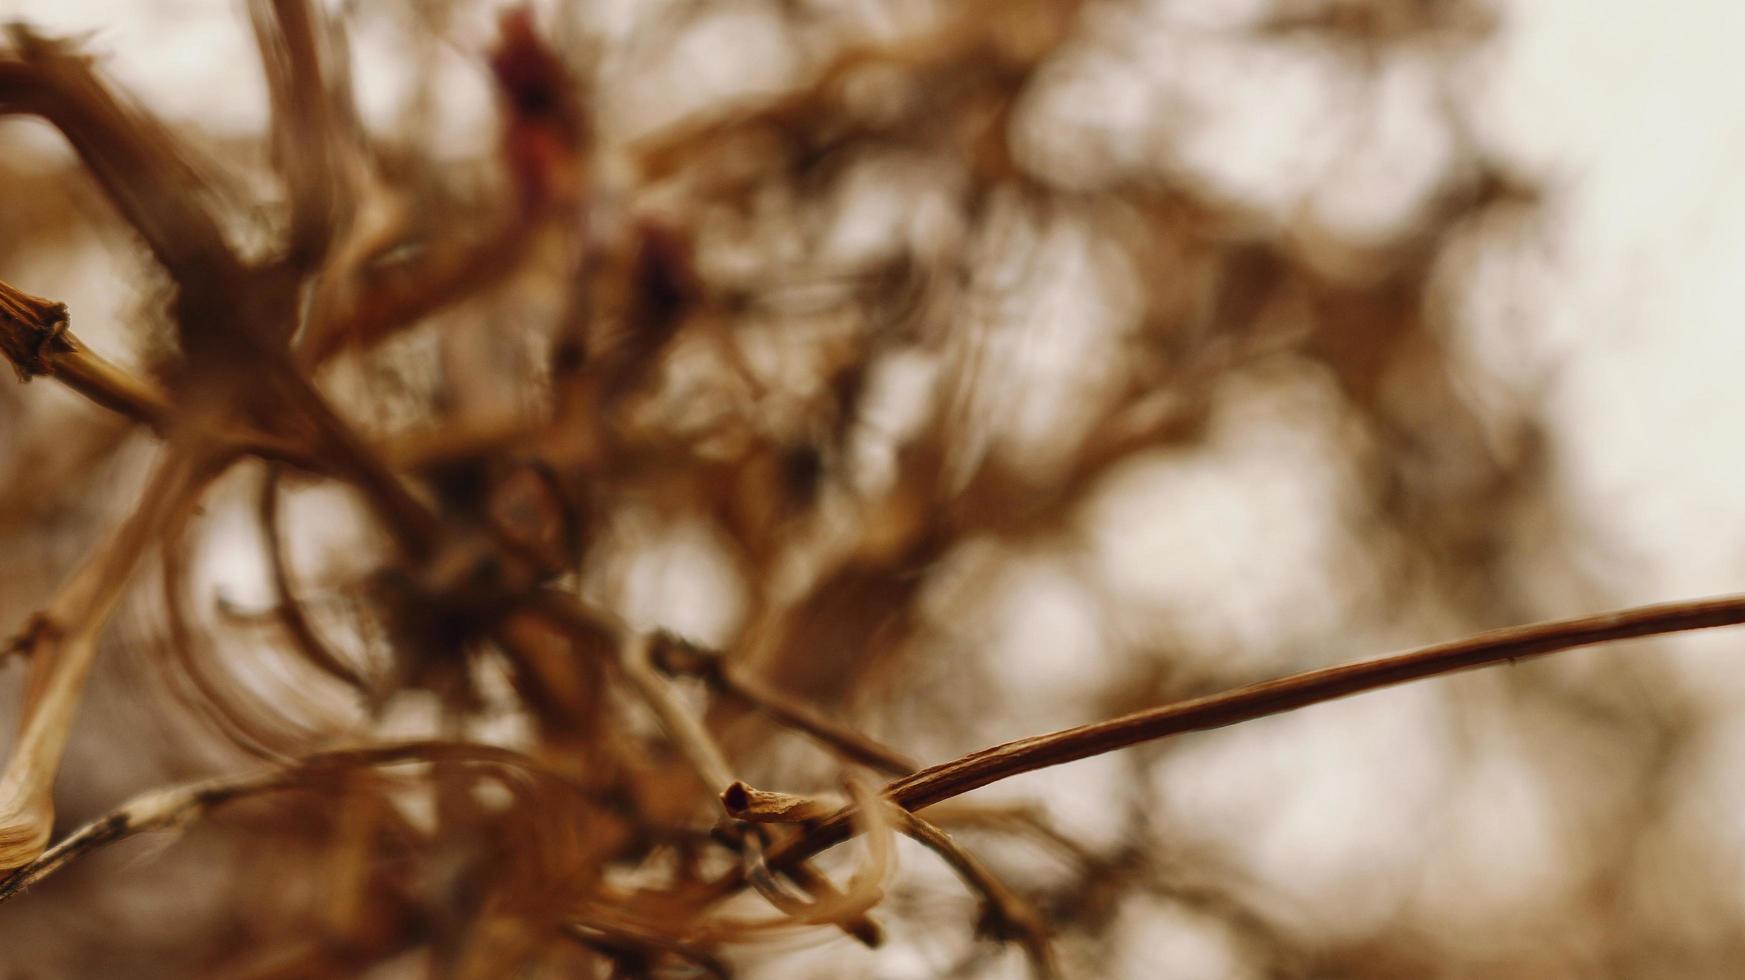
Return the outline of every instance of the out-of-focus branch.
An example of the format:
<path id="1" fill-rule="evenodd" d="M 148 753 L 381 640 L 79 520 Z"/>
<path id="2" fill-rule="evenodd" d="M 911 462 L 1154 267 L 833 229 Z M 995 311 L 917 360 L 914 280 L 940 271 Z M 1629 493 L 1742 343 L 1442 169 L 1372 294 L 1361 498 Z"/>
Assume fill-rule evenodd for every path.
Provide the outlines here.
<path id="1" fill-rule="evenodd" d="M 261 486 L 257 512 L 265 542 L 276 600 L 273 606 L 277 620 L 297 648 L 312 664 L 356 690 L 368 693 L 370 686 L 358 672 L 329 648 L 306 617 L 293 585 L 279 515 L 280 475 L 277 467 L 269 467 Z"/>
<path id="2" fill-rule="evenodd" d="M 864 734 L 839 724 L 799 701 L 744 675 L 722 660 L 719 654 L 705 650 L 671 635 L 663 634 L 656 638 L 652 654 L 655 665 L 666 674 L 698 677 L 720 694 L 743 701 L 777 721 L 811 737 L 847 759 L 895 776 L 906 776 L 919 768 L 915 762 Z"/>
<path id="3" fill-rule="evenodd" d="M 74 54 L 65 44 L 37 36 L 20 25 L 9 28 L 12 52 L 0 52 L 0 114 L 27 113 L 41 116 L 60 130 L 121 212 L 178 284 L 237 282 L 244 271 L 227 244 L 220 225 L 208 207 L 209 188 L 188 162 L 189 154 L 168 128 L 139 108 L 125 104 L 95 75 L 87 58 Z"/>
<path id="4" fill-rule="evenodd" d="M 252 0 L 249 9 L 272 108 L 273 161 L 286 178 L 291 215 L 286 260 L 299 269 L 315 268 L 329 249 L 348 204 L 340 154 L 347 136 L 339 127 L 350 115 L 332 104 L 336 90 L 327 84 L 319 40 L 322 34 L 320 16 L 303 0 Z"/>
<path id="5" fill-rule="evenodd" d="M 20 728 L 0 779 L 0 869 L 18 868 L 40 856 L 53 828 L 52 788 L 100 636 L 135 567 L 156 536 L 203 483 L 205 447 L 176 444 L 165 449 L 135 509 L 58 590 L 46 608 L 33 619 L 19 645 L 32 660 L 20 715 Z"/>
<path id="6" fill-rule="evenodd" d="M 298 341 L 296 359 L 300 368 L 314 368 L 346 348 L 367 348 L 431 314 L 488 288 L 520 266 L 550 218 L 574 211 L 584 190 L 589 122 L 562 61 L 538 35 L 529 12 L 518 9 L 504 13 L 490 63 L 507 116 L 501 148 L 517 200 L 483 221 L 473 218 L 455 220 L 412 241 L 384 242 L 376 257 L 392 250 L 408 256 L 398 261 L 370 263 L 371 256 L 361 256 L 348 282 L 320 292 L 307 328 Z"/>
<path id="7" fill-rule="evenodd" d="M 570 785 L 568 779 L 520 752 L 489 745 L 435 741 L 413 741 L 319 752 L 287 765 L 244 774 L 212 778 L 182 786 L 145 792 L 66 836 L 54 846 L 0 880 L 0 901 L 8 899 L 77 859 L 112 842 L 147 831 L 181 825 L 198 818 L 222 804 L 246 796 L 292 787 L 319 772 L 412 763 L 439 762 L 505 768 Z"/>
<path id="8" fill-rule="evenodd" d="M 1030 837 L 1058 851 L 1062 856 L 1079 865 L 1087 865 L 1096 859 L 1096 853 L 1084 843 L 1054 827 L 1041 806 L 1026 803 L 985 805 L 956 801 L 934 805 L 929 811 L 930 820 L 941 827 L 980 829 Z"/>
<path id="9" fill-rule="evenodd" d="M 650 662 L 648 637 L 630 630 L 622 639 L 619 660 L 620 671 L 646 706 L 652 711 L 674 745 L 685 758 L 704 786 L 713 793 L 725 792 L 736 781 L 725 755 L 696 717 L 682 706 Z"/>
<path id="10" fill-rule="evenodd" d="M 497 282 L 518 266 L 536 237 L 532 228 L 517 217 L 483 234 L 457 228 L 419 244 L 410 258 L 358 271 L 358 283 L 330 294 L 312 315 L 308 327 L 298 340 L 297 363 L 306 370 L 318 366 L 347 348 L 368 349 L 426 317 L 478 293 Z"/>
<path id="11" fill-rule="evenodd" d="M 688 962 L 714 977 L 726 978 L 732 975 L 722 961 L 704 946 L 679 940 L 599 912 L 592 912 L 573 918 L 562 931 L 567 938 L 615 958 L 634 957 L 640 960 L 631 969 L 646 968 L 649 960 L 662 955 L 669 955 Z"/>
<path id="12" fill-rule="evenodd" d="M 947 863 L 969 887 L 980 895 L 984 904 L 980 931 L 998 940 L 1016 939 L 1030 959 L 1034 975 L 1044 978 L 1056 976 L 1058 971 L 1043 922 L 1035 910 L 1015 894 L 975 856 L 961 847 L 941 828 L 902 807 L 891 805 L 890 809 L 899 831 L 927 847 Z"/>
<path id="13" fill-rule="evenodd" d="M 315 440 L 328 462 L 330 471 L 348 478 L 362 493 L 404 554 L 417 560 L 431 557 L 443 541 L 442 527 L 437 515 L 425 502 L 413 494 L 402 479 L 330 404 L 315 385 L 291 366 L 288 358 L 276 358 L 262 366 L 265 383 L 276 383 L 278 402 L 314 430 Z"/>
<path id="14" fill-rule="evenodd" d="M 402 547 L 413 555 L 427 555 L 436 546 L 439 526 L 435 515 L 405 488 L 398 476 L 329 405 L 317 389 L 282 360 L 263 354 L 257 386 L 275 386 L 282 402 L 312 428 L 328 460 L 318 460 L 314 447 L 272 434 L 248 430 L 211 433 L 227 448 L 302 467 L 339 472 L 351 478 L 364 491 Z M 165 394 L 85 349 L 68 331 L 65 305 L 38 298 L 0 282 L 0 349 L 23 380 L 43 374 L 53 375 L 95 402 L 143 423 L 166 435 L 172 414 Z"/>

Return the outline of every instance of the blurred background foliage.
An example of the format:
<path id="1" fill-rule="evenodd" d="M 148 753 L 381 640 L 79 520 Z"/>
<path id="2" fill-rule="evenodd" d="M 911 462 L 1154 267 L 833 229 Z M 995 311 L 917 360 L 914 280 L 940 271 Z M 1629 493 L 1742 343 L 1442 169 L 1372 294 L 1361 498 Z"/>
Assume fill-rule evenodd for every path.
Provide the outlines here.
<path id="1" fill-rule="evenodd" d="M 1726 66 L 1718 45 L 1687 44 L 1701 19 L 1612 13 L 1605 32 L 1565 34 L 1580 17 L 1468 0 L 585 1 L 534 5 L 524 20 L 483 2 L 317 4 L 332 143 L 289 139 L 245 11 L 227 3 L 144 3 L 112 24 L 96 5 L 23 5 L 22 22 L 73 39 L 122 93 L 165 118 L 235 249 L 258 258 L 295 244 L 296 159 L 322 159 L 344 189 L 335 242 L 307 286 L 297 350 L 322 392 L 447 519 L 487 522 L 563 568 L 562 582 L 637 630 L 663 629 L 721 651 L 738 670 L 923 762 L 1155 704 L 1480 629 L 1731 585 L 1738 474 L 1727 457 L 1726 329 L 1660 336 L 1660 317 L 1717 324 L 1725 314 L 1643 298 L 1726 278 L 1728 239 L 1638 186 L 1712 186 L 1730 147 L 1665 121 Z M 601 812 L 523 785 L 509 806 L 434 764 L 424 777 L 347 773 L 220 811 L 178 834 L 139 837 L 81 863 L 0 910 L 5 976 L 460 976 L 682 973 L 685 962 L 542 939 L 551 880 L 655 914 L 633 896 L 706 869 L 711 799 L 593 658 L 536 629 L 482 636 L 482 612 L 434 598 L 443 569 L 399 563 L 371 512 L 345 484 L 244 462 L 225 473 L 143 576 L 107 638 L 56 789 L 65 828 L 142 789 L 339 744 L 403 736 L 475 739 L 525 751 L 623 810 Z M 1039 912 L 1067 977 L 1727 976 L 1745 955 L 1731 644 L 1713 638 L 1576 655 L 1405 688 L 1035 773 L 981 790 L 938 819 Z M 171 378 L 180 357 L 169 279 L 50 128 L 0 120 L 0 279 L 68 303 L 81 341 L 140 374 Z M 15 631 L 133 498 L 157 440 L 43 378 L 0 390 L 0 618 Z M 977 933 L 978 900 L 918 845 L 901 843 L 873 949 L 827 927 L 717 951 L 745 976 L 1022 977 L 1024 955 Z M 838 790 L 845 764 L 739 704 L 683 680 L 681 693 L 751 784 L 805 793 Z M 1621 34 L 1655 56 L 1640 81 L 1594 74 Z M 322 664 L 281 613 L 288 596 L 338 667 Z M 412 297 L 377 317 L 368 296 Z"/>

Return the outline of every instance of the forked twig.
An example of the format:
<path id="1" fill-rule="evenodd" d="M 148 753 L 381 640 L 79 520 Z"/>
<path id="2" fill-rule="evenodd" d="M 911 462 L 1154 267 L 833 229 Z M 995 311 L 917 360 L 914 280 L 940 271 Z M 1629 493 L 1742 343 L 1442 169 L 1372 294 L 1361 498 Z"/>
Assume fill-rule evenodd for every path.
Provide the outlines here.
<path id="1" fill-rule="evenodd" d="M 725 755 L 694 714 L 684 709 L 650 661 L 648 636 L 623 627 L 618 667 L 707 788 L 722 794 L 724 803 L 734 787 L 743 785 L 734 776 Z M 819 896 L 816 901 L 788 894 L 765 861 L 766 840 L 759 828 L 749 827 L 740 842 L 748 882 L 764 897 L 791 917 L 817 922 L 832 921 L 828 910 L 847 910 L 834 920 L 845 930 L 869 946 L 877 945 L 883 932 L 865 915 L 866 911 L 844 897 L 825 876 L 795 864 L 788 874 L 807 892 Z"/>
<path id="2" fill-rule="evenodd" d="M 842 811 L 857 822 L 856 830 L 867 835 L 868 853 L 854 871 L 847 885 L 839 891 L 820 889 L 812 879 L 795 876 L 804 886 L 820 895 L 817 901 L 803 905 L 785 905 L 779 900 L 771 899 L 784 912 L 782 916 L 749 919 L 721 917 L 711 920 L 700 929 L 699 934 L 729 936 L 790 929 L 796 926 L 832 924 L 861 938 L 852 924 L 867 921 L 866 916 L 884 898 L 883 880 L 895 861 L 892 837 L 895 827 L 888 807 L 873 805 L 877 798 L 872 789 L 852 780 L 849 787 L 854 803 Z"/>
<path id="3" fill-rule="evenodd" d="M 885 806 L 896 830 L 936 852 L 984 902 L 981 930 L 998 940 L 1017 939 L 1028 955 L 1037 976 L 1050 977 L 1057 972 L 1041 918 L 976 858 L 955 842 L 944 830 L 917 815 L 887 802 Z M 759 789 L 737 781 L 722 794 L 723 804 L 730 814 L 750 822 L 804 824 L 827 817 L 841 807 L 823 799 Z"/>

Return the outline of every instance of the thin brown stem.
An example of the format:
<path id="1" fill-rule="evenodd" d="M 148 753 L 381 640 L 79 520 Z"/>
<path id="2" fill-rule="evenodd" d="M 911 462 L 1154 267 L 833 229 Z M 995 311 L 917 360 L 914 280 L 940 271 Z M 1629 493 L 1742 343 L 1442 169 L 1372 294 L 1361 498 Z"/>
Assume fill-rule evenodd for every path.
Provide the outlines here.
<path id="1" fill-rule="evenodd" d="M 1638 607 L 1590 616 L 1497 630 L 1388 657 L 1308 671 L 1204 697 L 1190 699 L 1109 720 L 1005 743 L 923 770 L 886 785 L 883 796 L 912 812 L 1012 776 L 1087 758 L 1172 735 L 1218 728 L 1415 680 L 1617 640 L 1745 624 L 1745 594 L 1720 597 Z M 774 867 L 816 854 L 852 836 L 853 808 L 843 808 L 803 836 L 771 851 L 768 859 Z M 731 874 L 718 882 L 716 892 L 724 895 L 740 887 Z"/>
<path id="2" fill-rule="evenodd" d="M 895 829 L 890 807 L 873 805 L 878 798 L 870 787 L 852 780 L 849 787 L 855 803 L 841 811 L 857 822 L 856 831 L 867 834 L 867 854 L 842 890 L 819 887 L 819 882 L 828 885 L 827 879 L 813 880 L 816 871 L 792 875 L 819 898 L 805 907 L 782 908 L 784 915 L 774 918 L 748 919 L 717 918 L 698 934 L 734 935 L 829 923 L 862 939 L 857 923 L 868 923 L 866 916 L 883 898 L 883 881 L 894 860 L 892 836 Z M 875 931 L 873 939 L 862 938 L 869 946 L 877 944 Z"/>

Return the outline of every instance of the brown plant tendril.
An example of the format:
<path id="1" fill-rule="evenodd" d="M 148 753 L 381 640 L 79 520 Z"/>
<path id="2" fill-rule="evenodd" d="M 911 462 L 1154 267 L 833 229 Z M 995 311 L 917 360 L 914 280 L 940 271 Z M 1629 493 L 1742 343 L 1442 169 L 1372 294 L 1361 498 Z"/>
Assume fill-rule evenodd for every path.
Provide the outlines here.
<path id="1" fill-rule="evenodd" d="M 1079 760 L 1174 735 L 1223 727 L 1412 681 L 1614 641 L 1745 624 L 1745 594 L 1628 608 L 1584 617 L 1500 629 L 1391 656 L 1308 671 L 1199 698 L 1185 700 L 1112 719 L 1004 743 L 925 769 L 887 784 L 881 796 L 907 811 L 917 811 L 1009 777 Z M 768 855 L 772 865 L 816 854 L 852 836 L 853 806 L 839 810 Z M 730 877 L 717 882 L 715 892 L 723 895 L 739 885 Z"/>

